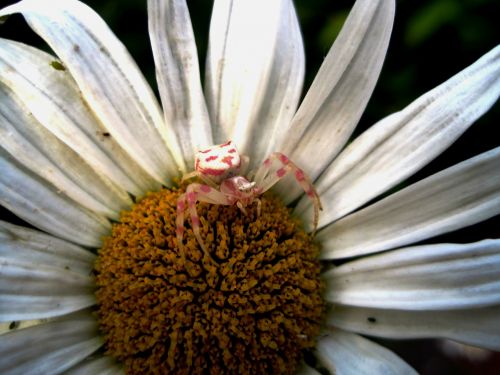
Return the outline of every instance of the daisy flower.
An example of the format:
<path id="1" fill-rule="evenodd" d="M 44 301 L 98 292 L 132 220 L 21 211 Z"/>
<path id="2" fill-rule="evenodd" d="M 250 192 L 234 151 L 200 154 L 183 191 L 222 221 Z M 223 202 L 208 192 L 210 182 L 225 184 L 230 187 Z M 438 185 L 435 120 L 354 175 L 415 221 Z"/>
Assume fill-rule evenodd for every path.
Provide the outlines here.
<path id="1" fill-rule="evenodd" d="M 388 46 L 395 12 L 395 0 L 357 0 L 303 100 L 299 104 L 305 68 L 303 42 L 292 1 L 246 0 L 215 0 L 212 16 L 203 92 L 193 32 L 184 0 L 148 0 L 149 28 L 162 107 L 126 49 L 94 11 L 77 0 L 24 0 L 0 10 L 1 17 L 19 12 L 52 49 L 53 55 L 12 40 L 0 39 L 0 204 L 37 229 L 0 222 L 0 369 L 3 374 L 56 374 L 173 373 L 177 374 L 262 373 L 412 374 L 414 370 L 397 355 L 364 336 L 399 339 L 440 337 L 492 350 L 500 350 L 500 239 L 461 244 L 445 243 L 421 244 L 423 240 L 489 219 L 500 212 L 500 148 L 495 148 L 392 193 L 386 193 L 439 155 L 496 102 L 500 92 L 500 47 L 495 48 L 447 81 L 349 141 L 376 84 Z M 186 184 L 180 178 L 193 171 L 196 152 L 230 140 L 249 158 L 250 168 L 257 168 L 276 150 L 293 160 L 313 182 L 323 205 L 316 236 L 311 236 L 313 205 L 293 176 L 281 179 L 271 194 L 261 196 L 261 213 L 252 205 L 244 215 L 235 205 L 197 204 L 200 231 L 213 263 L 208 261 L 193 233 L 195 219 L 185 220 L 182 254 L 176 234 L 176 203 Z"/>

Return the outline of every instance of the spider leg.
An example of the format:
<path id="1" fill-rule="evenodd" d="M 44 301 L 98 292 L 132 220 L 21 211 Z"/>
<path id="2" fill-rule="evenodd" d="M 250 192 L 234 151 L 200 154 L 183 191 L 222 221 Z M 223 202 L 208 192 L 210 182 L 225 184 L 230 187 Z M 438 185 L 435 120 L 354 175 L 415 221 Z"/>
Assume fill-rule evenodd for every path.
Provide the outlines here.
<path id="1" fill-rule="evenodd" d="M 200 230 L 200 220 L 196 208 L 196 202 L 205 202 L 213 204 L 230 205 L 231 203 L 224 194 L 210 186 L 202 184 L 194 183 L 188 186 L 185 193 L 179 198 L 177 205 L 176 231 L 178 246 L 184 261 L 185 261 L 185 257 L 183 243 L 182 241 L 184 229 L 184 219 L 186 207 L 189 212 L 189 215 L 191 219 L 193 232 L 200 246 L 207 257 L 214 262 L 202 238 Z"/>
<path id="2" fill-rule="evenodd" d="M 244 215 L 247 215 L 247 212 L 245 208 L 241 202 L 239 201 L 238 200 L 236 204 L 237 206 Z"/>
<path id="3" fill-rule="evenodd" d="M 187 180 L 198 177 L 200 179 L 206 184 L 209 185 L 214 188 L 217 188 L 217 184 L 209 177 L 197 171 L 194 171 L 183 175 L 181 182 L 182 183 Z"/>
<path id="4" fill-rule="evenodd" d="M 319 196 L 314 186 L 306 174 L 294 163 L 283 154 L 278 152 L 274 152 L 266 159 L 256 172 L 254 181 L 262 189 L 262 193 L 268 190 L 288 174 L 293 173 L 296 181 L 302 188 L 306 194 L 312 201 L 314 208 L 313 230 L 312 234 L 315 234 L 319 219 L 319 212 L 322 208 Z"/>
<path id="5" fill-rule="evenodd" d="M 183 234 L 185 229 L 184 224 L 185 218 L 186 198 L 186 194 L 182 194 L 177 200 L 176 221 L 176 234 L 177 244 L 183 262 L 186 266 L 186 260 L 184 247 L 183 242 Z"/>
<path id="6" fill-rule="evenodd" d="M 257 202 L 257 217 L 260 217 L 261 213 L 261 209 L 262 203 L 260 199 L 256 198 L 255 197 L 255 201 Z"/>
<path id="7" fill-rule="evenodd" d="M 246 174 L 250 161 L 250 160 L 249 156 L 245 155 L 240 155 L 240 161 L 239 174 L 242 175 L 246 175 L 247 173 Z"/>
<path id="8" fill-rule="evenodd" d="M 182 183 L 187 180 L 193 178 L 198 177 L 199 173 L 200 172 L 194 171 L 183 175 L 181 180 L 181 184 Z"/>

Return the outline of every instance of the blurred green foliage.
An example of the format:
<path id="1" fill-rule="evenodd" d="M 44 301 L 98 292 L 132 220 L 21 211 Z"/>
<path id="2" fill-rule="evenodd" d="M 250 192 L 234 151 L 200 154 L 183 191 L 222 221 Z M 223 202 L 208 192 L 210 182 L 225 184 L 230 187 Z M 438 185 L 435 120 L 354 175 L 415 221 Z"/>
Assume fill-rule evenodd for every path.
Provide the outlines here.
<path id="1" fill-rule="evenodd" d="M 427 40 L 442 27 L 448 24 L 452 24 L 458 21 L 463 10 L 463 4 L 453 0 L 442 0 L 427 4 L 416 12 L 416 14 L 410 20 L 405 35 L 405 40 L 409 46 L 416 46 L 423 43 Z"/>

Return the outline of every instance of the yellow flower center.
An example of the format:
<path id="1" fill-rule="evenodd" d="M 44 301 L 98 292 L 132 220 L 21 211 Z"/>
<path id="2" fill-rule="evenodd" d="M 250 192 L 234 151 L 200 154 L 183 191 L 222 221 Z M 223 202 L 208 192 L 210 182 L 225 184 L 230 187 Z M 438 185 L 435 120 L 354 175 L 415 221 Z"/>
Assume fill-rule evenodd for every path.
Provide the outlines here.
<path id="1" fill-rule="evenodd" d="M 320 264 L 317 258 L 319 250 L 277 197 L 262 196 L 262 212 L 258 218 L 254 206 L 244 216 L 236 206 L 198 204 L 197 208 L 201 221 L 202 237 L 216 264 L 207 260 L 195 238 L 188 219 L 184 236 L 186 265 L 177 247 L 175 224 L 177 199 L 183 191 L 164 189 L 156 193 L 150 193 L 129 211 L 123 213 L 99 252 L 95 268 L 99 323 L 105 338 L 107 353 L 122 362 L 128 374 L 292 374 L 301 362 L 303 350 L 314 346 L 315 337 L 318 333 L 324 306 L 321 294 Z"/>

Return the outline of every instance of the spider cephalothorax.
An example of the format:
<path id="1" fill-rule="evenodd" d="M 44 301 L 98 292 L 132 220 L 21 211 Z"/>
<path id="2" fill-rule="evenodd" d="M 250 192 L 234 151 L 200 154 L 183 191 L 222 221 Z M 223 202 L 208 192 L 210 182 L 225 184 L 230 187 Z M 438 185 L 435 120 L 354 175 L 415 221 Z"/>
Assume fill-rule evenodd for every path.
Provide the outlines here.
<path id="1" fill-rule="evenodd" d="M 205 254 L 211 258 L 200 234 L 200 222 L 196 208 L 196 201 L 224 205 L 236 205 L 246 215 L 246 207 L 256 202 L 257 206 L 257 214 L 260 215 L 261 202 L 258 197 L 290 173 L 294 175 L 297 183 L 302 187 L 309 198 L 313 201 L 314 209 L 313 234 L 317 227 L 319 212 L 322 208 L 319 197 L 313 185 L 305 173 L 283 154 L 278 152 L 272 153 L 254 173 L 250 173 L 244 176 L 248 161 L 248 157 L 239 154 L 232 140 L 196 153 L 195 158 L 195 171 L 184 176 L 183 179 L 197 177 L 205 183 L 192 183 L 186 188 L 186 192 L 180 196 L 177 202 L 176 236 L 180 253 L 184 258 L 183 240 L 185 213 L 187 208 L 191 219 L 193 232 Z"/>

